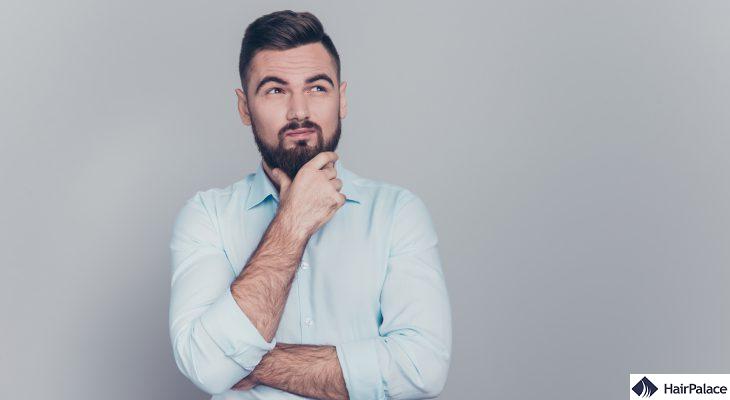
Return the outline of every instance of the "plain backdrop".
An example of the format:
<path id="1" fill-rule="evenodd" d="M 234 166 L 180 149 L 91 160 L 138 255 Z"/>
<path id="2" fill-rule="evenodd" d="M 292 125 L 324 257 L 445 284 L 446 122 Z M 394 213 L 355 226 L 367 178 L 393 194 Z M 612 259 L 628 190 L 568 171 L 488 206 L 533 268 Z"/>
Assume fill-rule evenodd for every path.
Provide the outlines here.
<path id="1" fill-rule="evenodd" d="M 0 173 L 2 188 L 0 199 L 0 295 L 3 315 L 0 332 L 0 398 L 10 399 L 208 399 L 179 373 L 173 360 L 168 330 L 170 233 L 175 213 L 198 190 L 226 186 L 253 172 L 260 159 L 249 128 L 242 125 L 236 110 L 237 65 L 243 29 L 256 18 L 277 9 L 309 10 L 319 17 L 340 51 L 350 107 L 337 153 L 356 174 L 409 188 L 425 200 L 436 225 L 453 312 L 453 358 L 443 399 L 609 399 L 626 398 L 629 373 L 730 373 L 730 36 L 730 3 L 723 1 L 447 1 L 441 2 L 123 1 L 5 1 L 0 6 Z"/>

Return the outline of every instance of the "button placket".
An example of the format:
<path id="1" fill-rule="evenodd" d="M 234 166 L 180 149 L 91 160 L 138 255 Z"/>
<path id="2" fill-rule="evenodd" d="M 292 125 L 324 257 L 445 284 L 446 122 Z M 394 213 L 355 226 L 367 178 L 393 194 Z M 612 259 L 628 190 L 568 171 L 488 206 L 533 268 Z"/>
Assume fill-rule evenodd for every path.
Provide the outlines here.
<path id="1" fill-rule="evenodd" d="M 300 291 L 300 324 L 303 342 L 308 342 L 312 340 L 312 327 L 314 324 L 311 294 L 311 274 L 309 272 L 312 267 L 309 261 L 308 253 L 305 249 L 305 252 L 300 263 L 299 269 L 302 274 L 298 276 L 298 280 Z"/>

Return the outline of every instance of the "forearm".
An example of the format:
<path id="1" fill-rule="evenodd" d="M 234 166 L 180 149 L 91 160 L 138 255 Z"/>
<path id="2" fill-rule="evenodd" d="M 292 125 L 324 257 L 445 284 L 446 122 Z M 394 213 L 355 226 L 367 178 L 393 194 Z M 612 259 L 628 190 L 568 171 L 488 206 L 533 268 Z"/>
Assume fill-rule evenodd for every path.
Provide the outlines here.
<path id="1" fill-rule="evenodd" d="M 290 224 L 282 213 L 278 213 L 267 228 L 259 244 L 241 273 L 231 285 L 231 291 L 235 300 L 267 342 L 272 340 L 277 329 L 297 267 L 301 260 L 308 237 L 294 230 L 288 228 Z"/>
<path id="2" fill-rule="evenodd" d="M 321 346 L 277 343 L 276 347 L 264 356 L 259 364 L 251 374 L 254 381 L 258 384 L 262 384 L 306 397 L 321 399 L 349 399 L 343 375 L 334 346 L 325 345 Z"/>

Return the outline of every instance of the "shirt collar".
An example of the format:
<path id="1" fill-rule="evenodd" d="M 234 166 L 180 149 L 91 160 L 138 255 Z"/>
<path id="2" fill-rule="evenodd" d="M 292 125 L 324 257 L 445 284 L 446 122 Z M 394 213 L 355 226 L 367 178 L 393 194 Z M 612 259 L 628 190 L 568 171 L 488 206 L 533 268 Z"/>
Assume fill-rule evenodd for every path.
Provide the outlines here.
<path id="1" fill-rule="evenodd" d="M 276 188 L 264 171 L 263 165 L 263 161 L 259 161 L 249 193 L 246 203 L 246 210 L 250 209 L 261 203 L 269 197 L 273 197 L 278 204 L 279 196 Z M 337 172 L 337 178 L 341 179 L 343 184 L 340 192 L 346 196 L 346 202 L 360 204 L 363 200 L 362 195 L 353 183 L 355 175 L 344 167 L 340 159 L 335 162 L 335 168 Z"/>

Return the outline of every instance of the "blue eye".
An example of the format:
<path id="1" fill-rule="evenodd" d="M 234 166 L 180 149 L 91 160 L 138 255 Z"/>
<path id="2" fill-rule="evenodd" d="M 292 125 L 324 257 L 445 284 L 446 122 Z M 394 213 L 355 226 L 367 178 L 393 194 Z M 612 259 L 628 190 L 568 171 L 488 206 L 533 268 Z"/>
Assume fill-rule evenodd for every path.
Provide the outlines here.
<path id="1" fill-rule="evenodd" d="M 324 87 L 320 86 L 314 86 L 314 88 L 320 88 L 322 92 L 326 92 L 327 91 Z"/>

